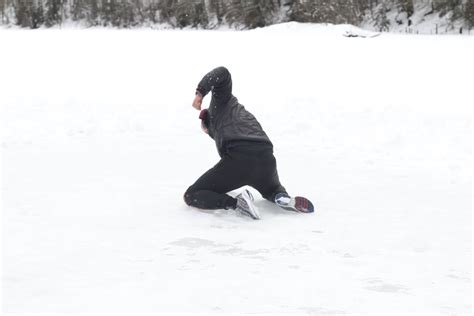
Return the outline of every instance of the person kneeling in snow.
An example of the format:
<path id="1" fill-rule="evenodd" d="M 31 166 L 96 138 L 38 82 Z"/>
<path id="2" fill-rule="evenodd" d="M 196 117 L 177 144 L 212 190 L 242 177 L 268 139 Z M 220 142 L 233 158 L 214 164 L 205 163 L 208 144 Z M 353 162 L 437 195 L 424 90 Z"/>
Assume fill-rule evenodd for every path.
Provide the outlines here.
<path id="1" fill-rule="evenodd" d="M 247 185 L 252 187 L 259 191 L 264 198 L 287 210 L 309 213 L 315 211 L 312 203 L 304 197 L 290 197 L 285 189 L 280 183 L 277 171 L 276 160 L 273 154 L 273 145 L 256 118 L 241 105 L 232 93 L 232 81 L 230 72 L 224 67 L 219 67 L 206 74 L 198 84 L 192 105 L 196 110 L 200 110 L 201 128 L 215 141 L 221 160 L 212 168 L 205 173 L 192 185 L 188 188 L 184 195 L 184 200 L 188 205 L 203 209 L 234 209 L 255 219 L 260 219 L 259 213 L 253 202 L 253 197 L 249 191 L 245 189 L 234 198 L 226 193 Z M 201 110 L 202 100 L 212 90 L 212 97 L 209 108 Z"/>

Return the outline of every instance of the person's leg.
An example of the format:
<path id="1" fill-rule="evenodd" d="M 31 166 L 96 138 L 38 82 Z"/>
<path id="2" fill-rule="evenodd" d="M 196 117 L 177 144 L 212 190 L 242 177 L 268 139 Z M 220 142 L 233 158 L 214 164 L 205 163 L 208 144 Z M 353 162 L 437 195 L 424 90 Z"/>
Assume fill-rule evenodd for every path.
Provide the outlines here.
<path id="1" fill-rule="evenodd" d="M 236 207 L 237 200 L 225 193 L 236 189 L 246 184 L 244 183 L 245 177 L 245 164 L 238 160 L 225 156 L 218 164 L 209 170 L 198 179 L 194 184 L 189 187 L 184 195 L 184 200 L 188 205 L 203 209 L 227 209 Z"/>
<path id="2" fill-rule="evenodd" d="M 308 213 L 314 212 L 314 207 L 311 201 L 306 198 L 300 196 L 290 197 L 283 186 L 280 183 L 276 166 L 276 161 L 273 155 L 269 157 L 259 160 L 260 168 L 261 172 L 259 172 L 257 180 L 253 185 L 262 195 L 266 199 L 273 203 L 275 203 L 279 206 L 287 210 Z"/>
<path id="3" fill-rule="evenodd" d="M 278 174 L 276 160 L 272 153 L 269 155 L 263 156 L 260 158 L 258 163 L 259 167 L 258 169 L 259 171 L 255 176 L 251 185 L 252 186 L 259 191 L 262 196 L 266 199 L 274 203 L 275 203 L 275 196 L 279 193 L 287 193 L 285 188 L 281 185 Z"/>

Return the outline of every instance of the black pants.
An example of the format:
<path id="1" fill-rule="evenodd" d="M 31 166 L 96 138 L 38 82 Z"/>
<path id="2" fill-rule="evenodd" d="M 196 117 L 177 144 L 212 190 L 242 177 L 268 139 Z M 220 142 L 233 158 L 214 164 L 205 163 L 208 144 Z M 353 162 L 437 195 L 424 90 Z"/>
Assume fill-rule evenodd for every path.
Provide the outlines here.
<path id="1" fill-rule="evenodd" d="M 245 185 L 251 186 L 260 192 L 263 197 L 269 201 L 274 202 L 274 198 L 277 193 L 286 192 L 285 188 L 281 185 L 278 176 L 276 162 L 271 145 L 263 145 L 256 146 L 243 143 L 239 143 L 227 147 L 226 152 L 218 163 L 199 178 L 194 184 L 189 187 L 184 195 L 184 199 L 187 204 L 198 208 L 207 209 L 222 209 L 235 208 L 237 200 L 225 193 L 239 188 Z"/>

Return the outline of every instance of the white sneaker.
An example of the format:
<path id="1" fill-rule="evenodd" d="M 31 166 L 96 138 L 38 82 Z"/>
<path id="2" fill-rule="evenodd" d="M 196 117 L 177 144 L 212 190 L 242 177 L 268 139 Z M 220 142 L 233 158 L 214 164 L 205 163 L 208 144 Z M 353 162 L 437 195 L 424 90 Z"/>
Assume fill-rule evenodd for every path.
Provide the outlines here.
<path id="1" fill-rule="evenodd" d="M 260 219 L 260 216 L 257 208 L 253 203 L 254 198 L 253 197 L 250 192 L 246 189 L 244 189 L 243 192 L 236 196 L 237 201 L 236 210 L 240 212 L 245 215 L 252 217 L 254 219 Z"/>

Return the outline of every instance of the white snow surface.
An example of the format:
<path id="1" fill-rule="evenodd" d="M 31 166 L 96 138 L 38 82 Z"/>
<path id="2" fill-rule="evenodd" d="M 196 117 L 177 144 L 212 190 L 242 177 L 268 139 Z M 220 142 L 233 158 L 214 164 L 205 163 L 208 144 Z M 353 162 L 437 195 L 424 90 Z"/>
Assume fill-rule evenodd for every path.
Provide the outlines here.
<path id="1" fill-rule="evenodd" d="M 472 190 L 472 77 L 474 70 L 474 36 L 427 36 L 383 34 L 375 38 L 347 38 L 341 35 L 351 26 L 305 25 L 290 23 L 251 31 L 92 30 L 0 30 L 0 82 L 3 218 L 3 311 L 15 313 L 103 313 L 310 314 L 319 315 L 360 314 L 467 315 L 472 313 Z M 273 142 L 281 181 L 291 194 L 309 197 L 317 207 L 314 214 L 289 213 L 266 201 L 252 188 L 262 219 L 258 222 L 229 210 L 202 211 L 186 206 L 182 198 L 185 189 L 219 160 L 213 141 L 201 132 L 198 112 L 191 107 L 197 83 L 206 72 L 222 64 L 232 72 L 234 94 L 258 119 Z"/>

